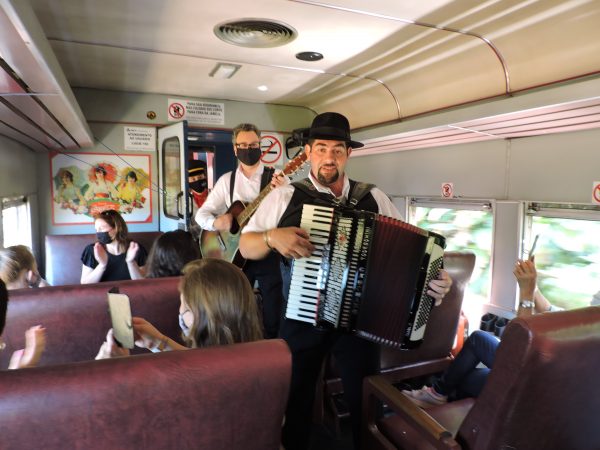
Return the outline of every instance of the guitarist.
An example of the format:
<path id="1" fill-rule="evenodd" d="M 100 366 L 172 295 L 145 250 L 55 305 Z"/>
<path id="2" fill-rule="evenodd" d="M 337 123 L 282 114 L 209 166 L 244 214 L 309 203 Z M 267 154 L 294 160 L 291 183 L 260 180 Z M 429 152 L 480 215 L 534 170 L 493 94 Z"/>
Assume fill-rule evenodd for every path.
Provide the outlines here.
<path id="1" fill-rule="evenodd" d="M 195 219 L 203 230 L 212 231 L 227 231 L 236 232 L 238 225 L 233 214 L 227 210 L 235 201 L 240 201 L 246 204 L 252 202 L 269 182 L 275 187 L 288 182 L 285 176 L 275 175 L 273 169 L 269 170 L 261 164 L 260 130 L 253 124 L 243 123 L 233 129 L 233 150 L 239 162 L 238 167 L 235 171 L 226 173 L 220 177 L 204 203 L 197 211 Z M 281 273 L 279 267 L 279 260 L 276 254 L 272 253 L 265 259 L 253 261 L 247 261 L 243 269 L 252 286 L 257 281 L 260 289 L 263 303 L 262 312 L 264 328 L 266 338 L 277 338 L 283 301 Z"/>

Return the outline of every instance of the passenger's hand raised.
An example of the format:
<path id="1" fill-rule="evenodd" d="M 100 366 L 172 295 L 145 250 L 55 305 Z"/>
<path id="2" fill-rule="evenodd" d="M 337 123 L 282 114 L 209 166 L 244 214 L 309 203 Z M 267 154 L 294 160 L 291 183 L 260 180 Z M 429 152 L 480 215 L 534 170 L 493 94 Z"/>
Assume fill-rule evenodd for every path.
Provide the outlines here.
<path id="1" fill-rule="evenodd" d="M 518 260 L 516 264 L 513 272 L 517 280 L 521 294 L 521 298 L 532 300 L 536 288 L 537 280 L 537 273 L 534 260 L 527 260 Z"/>
<path id="2" fill-rule="evenodd" d="M 46 345 L 46 329 L 39 324 L 28 329 L 25 334 L 25 348 L 20 350 L 15 351 L 11 357 L 9 365 L 9 369 L 17 369 L 29 367 L 34 367 L 38 364 Z"/>
<path id="3" fill-rule="evenodd" d="M 94 246 L 94 256 L 99 265 L 104 266 L 106 266 L 108 262 L 108 255 L 103 245 L 98 242 L 96 242 Z"/>
<path id="4" fill-rule="evenodd" d="M 126 262 L 129 263 L 135 261 L 139 248 L 139 244 L 136 242 L 132 241 L 129 245 L 126 255 Z"/>

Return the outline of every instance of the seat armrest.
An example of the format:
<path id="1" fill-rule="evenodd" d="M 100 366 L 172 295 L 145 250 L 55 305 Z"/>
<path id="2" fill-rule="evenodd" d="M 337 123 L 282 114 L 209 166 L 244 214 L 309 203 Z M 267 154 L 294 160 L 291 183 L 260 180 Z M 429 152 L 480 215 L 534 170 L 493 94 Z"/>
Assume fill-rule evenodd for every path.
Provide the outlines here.
<path id="1" fill-rule="evenodd" d="M 382 369 L 381 374 L 389 383 L 394 384 L 401 382 L 408 379 L 445 371 L 454 357 L 448 356 L 448 357 L 407 364 L 406 366 L 392 367 L 388 372 L 386 369 Z"/>
<path id="2" fill-rule="evenodd" d="M 388 440 L 378 429 L 379 402 L 383 403 L 393 410 L 408 425 L 418 431 L 424 439 L 437 449 L 456 450 L 462 447 L 455 441 L 451 432 L 446 429 L 426 412 L 415 404 L 390 383 L 384 376 L 377 375 L 365 378 L 363 385 L 363 422 L 367 429 L 365 434 L 370 434 L 381 443 Z M 389 441 L 383 447 L 395 448 Z"/>

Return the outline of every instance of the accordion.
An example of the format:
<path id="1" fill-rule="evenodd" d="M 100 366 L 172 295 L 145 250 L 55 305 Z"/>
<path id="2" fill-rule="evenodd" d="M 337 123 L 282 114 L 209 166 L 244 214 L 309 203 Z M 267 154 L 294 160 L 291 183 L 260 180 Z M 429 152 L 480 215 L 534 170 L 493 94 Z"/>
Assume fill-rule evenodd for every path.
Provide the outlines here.
<path id="1" fill-rule="evenodd" d="M 430 280 L 437 277 L 442 266 L 445 243 L 444 237 L 395 219 L 369 212 L 338 207 L 304 204 L 300 226 L 308 232 L 315 249 L 310 257 L 295 260 L 292 266 L 290 287 L 285 318 L 306 322 L 317 326 L 350 332 L 372 341 L 401 349 L 415 348 L 422 342 L 428 318 L 435 300 L 426 294 Z"/>

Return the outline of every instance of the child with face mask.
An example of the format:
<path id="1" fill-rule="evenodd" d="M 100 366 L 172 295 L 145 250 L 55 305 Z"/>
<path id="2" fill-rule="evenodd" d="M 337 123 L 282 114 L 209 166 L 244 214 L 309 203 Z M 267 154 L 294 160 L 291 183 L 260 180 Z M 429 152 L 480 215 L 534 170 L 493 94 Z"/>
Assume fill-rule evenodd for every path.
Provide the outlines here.
<path id="1" fill-rule="evenodd" d="M 136 242 L 129 240 L 127 225 L 122 217 L 116 210 L 106 210 L 94 217 L 97 242 L 88 245 L 84 250 L 81 259 L 83 264 L 82 268 L 81 283 L 85 284 L 106 281 L 114 281 L 144 278 L 147 255 L 145 248 Z"/>
<path id="2" fill-rule="evenodd" d="M 143 318 L 133 317 L 135 345 L 156 352 L 248 342 L 262 339 L 262 330 L 254 293 L 248 281 L 240 269 L 228 262 L 216 259 L 205 259 L 190 262 L 183 268 L 183 276 L 180 283 L 181 302 L 179 312 L 179 321 L 185 346 L 164 335 Z M 128 355 L 130 351 L 116 345 L 111 328 L 96 358 L 101 359 Z"/>

